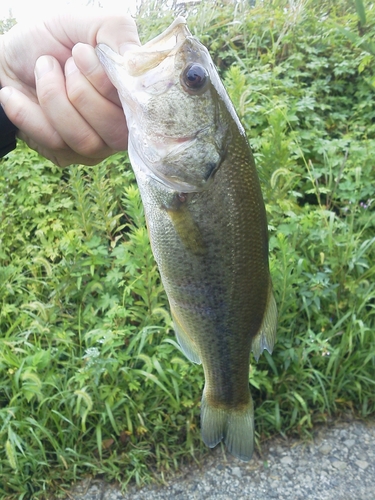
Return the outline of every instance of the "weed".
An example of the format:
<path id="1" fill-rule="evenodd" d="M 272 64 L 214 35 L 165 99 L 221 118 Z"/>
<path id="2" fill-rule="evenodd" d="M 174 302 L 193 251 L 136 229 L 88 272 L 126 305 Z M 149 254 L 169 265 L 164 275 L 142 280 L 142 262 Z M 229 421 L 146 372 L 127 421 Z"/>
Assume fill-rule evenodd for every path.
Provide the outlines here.
<path id="1" fill-rule="evenodd" d="M 64 172 L 21 145 L 0 164 L 0 465 L 5 481 L 0 482 L 1 499 L 48 499 L 87 474 L 100 474 L 109 481 L 145 483 L 178 468 L 185 459 L 199 459 L 205 451 L 199 432 L 199 408 L 203 382 L 202 368 L 185 360 L 175 340 L 166 299 L 149 245 L 140 198 L 126 154 L 119 153 L 95 167 L 74 166 Z M 363 11 L 359 0 L 348 9 L 347 1 L 293 2 L 299 9 L 292 11 L 282 0 L 250 8 L 246 1 L 216 9 L 208 1 L 187 10 L 191 30 L 209 47 L 247 132 L 257 160 L 269 218 L 271 268 L 279 312 L 278 340 L 272 357 L 267 353 L 251 366 L 250 381 L 255 402 L 257 441 L 276 433 L 309 434 L 311 426 L 350 411 L 363 418 L 375 413 L 375 277 L 374 200 L 375 112 L 373 104 L 374 54 L 367 50 L 374 33 L 374 8 Z M 139 24 L 144 40 L 160 32 L 172 19 L 160 1 L 141 5 Z"/>

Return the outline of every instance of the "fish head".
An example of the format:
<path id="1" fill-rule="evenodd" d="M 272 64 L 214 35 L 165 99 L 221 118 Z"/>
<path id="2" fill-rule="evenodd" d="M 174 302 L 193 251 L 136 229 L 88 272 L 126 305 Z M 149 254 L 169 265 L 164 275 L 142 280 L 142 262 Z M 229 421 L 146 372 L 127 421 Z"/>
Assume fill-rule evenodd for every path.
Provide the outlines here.
<path id="1" fill-rule="evenodd" d="M 178 17 L 164 32 L 144 45 L 126 52 L 123 56 L 116 53 L 106 45 L 99 44 L 96 49 L 99 58 L 113 84 L 117 89 L 124 109 L 129 131 L 129 155 L 132 162 L 145 173 L 171 189 L 181 192 L 197 192 L 207 188 L 225 157 L 230 138 L 233 119 L 242 132 L 242 128 L 207 50 L 189 31 L 184 18 Z"/>

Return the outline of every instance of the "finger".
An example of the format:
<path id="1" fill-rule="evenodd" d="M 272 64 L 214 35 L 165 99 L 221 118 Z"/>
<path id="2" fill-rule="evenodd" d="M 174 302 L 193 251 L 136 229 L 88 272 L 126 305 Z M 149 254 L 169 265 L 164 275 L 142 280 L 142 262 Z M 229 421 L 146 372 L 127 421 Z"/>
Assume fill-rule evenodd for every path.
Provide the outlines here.
<path id="1" fill-rule="evenodd" d="M 132 45 L 140 46 L 140 42 L 135 21 L 131 16 L 115 16 L 116 20 L 112 19 L 107 19 L 104 23 L 100 24 L 96 37 L 96 43 L 102 43 L 106 44 L 122 55 Z"/>
<path id="2" fill-rule="evenodd" d="M 10 121 L 26 136 L 39 143 L 44 147 L 50 147 L 54 149 L 59 149 L 67 146 L 54 128 L 50 124 L 39 105 L 21 92 L 11 87 L 4 87 L 0 92 L 0 101 Z"/>
<path id="3" fill-rule="evenodd" d="M 18 89 L 30 96 L 35 89 L 35 81 L 34 70 L 36 61 L 38 57 L 44 54 L 52 54 L 60 61 L 65 61 L 71 54 L 71 46 L 62 44 L 54 35 L 52 31 L 48 30 L 42 20 L 38 20 L 38 22 L 34 23 L 21 22 L 12 27 L 5 35 L 0 37 L 0 64 L 5 70 L 1 80 L 4 86 L 9 85 Z"/>
<path id="4" fill-rule="evenodd" d="M 61 68 L 57 61 L 51 56 L 42 56 L 37 61 L 35 70 L 36 76 L 36 86 L 37 96 L 41 107 L 49 122 L 58 133 L 65 143 L 75 152 L 84 157 L 93 158 L 107 156 L 112 153 L 105 143 L 73 106 L 67 95 L 65 85 L 65 79 Z"/>
<path id="5" fill-rule="evenodd" d="M 82 45 L 78 51 L 82 51 L 81 56 L 87 54 L 85 58 L 85 64 L 80 66 L 84 68 L 89 76 L 86 78 L 76 66 L 73 59 L 69 59 L 65 67 L 66 81 L 66 90 L 70 101 L 79 112 L 102 139 L 111 149 L 119 151 L 127 149 L 127 140 L 128 132 L 126 123 L 124 113 L 120 104 L 116 104 L 101 94 L 104 92 L 113 94 L 114 87 L 109 82 L 96 56 L 93 47 L 86 45 Z M 96 91 L 99 88 L 101 92 Z"/>
<path id="6" fill-rule="evenodd" d="M 94 47 L 100 42 L 109 45 L 116 51 L 121 53 L 120 49 L 123 44 L 140 44 L 135 23 L 131 17 L 126 15 L 109 15 L 99 9 L 84 9 L 73 9 L 67 12 L 38 19 L 37 23 L 29 25 L 27 22 L 19 23 L 10 30 L 6 35 L 0 38 L 0 66 L 9 69 L 0 76 L 3 86 L 10 85 L 28 93 L 32 93 L 34 86 L 34 69 L 37 58 L 43 54 L 51 54 L 63 65 L 70 56 L 72 47 L 79 42 L 87 43 Z"/>
<path id="7" fill-rule="evenodd" d="M 88 9 L 80 10 L 76 10 L 63 13 L 45 20 L 45 24 L 48 30 L 54 34 L 54 37 L 67 47 L 71 47 L 79 42 L 87 43 L 94 47 L 99 43 L 105 43 L 111 47 L 115 51 L 120 52 L 122 44 L 140 44 L 135 22 L 130 15 L 107 14 L 102 11 L 93 9 L 89 12 Z"/>
<path id="8" fill-rule="evenodd" d="M 11 87 L 5 87 L 0 90 L 0 101 L 8 117 L 19 130 L 17 136 L 25 142 L 30 148 L 35 150 L 46 158 L 50 160 L 58 166 L 66 166 L 75 163 L 89 165 L 94 165 L 98 163 L 108 155 L 104 153 L 96 158 L 87 158 L 77 153 L 67 146 L 58 133 L 50 124 L 39 105 L 34 102 L 21 92 Z"/>
<path id="9" fill-rule="evenodd" d="M 79 70 L 102 95 L 119 106 L 121 106 L 117 91 L 107 76 L 97 56 L 94 48 L 88 44 L 78 43 L 72 48 L 72 55 L 75 63 Z"/>
<path id="10" fill-rule="evenodd" d="M 33 138 L 22 132 L 20 132 L 16 135 L 21 139 L 32 149 L 36 151 L 59 167 L 65 167 L 74 164 L 90 165 L 90 166 L 98 164 L 101 161 L 105 159 L 105 157 L 101 158 L 90 158 L 84 157 L 69 148 L 64 143 L 64 147 L 60 149 L 53 149 L 44 146 L 33 139 Z"/>

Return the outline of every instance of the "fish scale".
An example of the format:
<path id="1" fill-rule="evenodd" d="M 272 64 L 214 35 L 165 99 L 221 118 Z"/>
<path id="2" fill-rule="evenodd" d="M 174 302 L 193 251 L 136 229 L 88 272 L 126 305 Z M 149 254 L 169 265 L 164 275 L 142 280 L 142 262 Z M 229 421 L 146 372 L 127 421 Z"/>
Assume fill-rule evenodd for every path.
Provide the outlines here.
<path id="1" fill-rule="evenodd" d="M 277 313 L 268 265 L 268 242 L 266 213 L 253 157 L 243 129 L 206 48 L 188 32 L 185 19 L 180 17 L 163 33 L 143 46 L 121 56 L 102 44 L 97 47 L 97 53 L 112 82 L 118 90 L 129 128 L 129 154 L 143 202 L 152 248 L 169 301 L 176 334 L 183 351 L 190 360 L 203 365 L 205 383 L 201 406 L 201 429 L 204 442 L 212 448 L 223 439 L 230 453 L 243 460 L 250 460 L 254 446 L 254 414 L 249 385 L 249 365 L 251 348 L 257 359 L 265 347 L 271 353 L 275 341 Z"/>

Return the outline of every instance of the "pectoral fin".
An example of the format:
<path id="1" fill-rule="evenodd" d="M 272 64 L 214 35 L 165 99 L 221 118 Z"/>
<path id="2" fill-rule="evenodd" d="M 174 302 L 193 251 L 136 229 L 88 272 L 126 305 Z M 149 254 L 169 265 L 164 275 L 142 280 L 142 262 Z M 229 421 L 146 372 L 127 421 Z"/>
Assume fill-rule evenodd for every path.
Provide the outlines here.
<path id="1" fill-rule="evenodd" d="M 273 294 L 271 286 L 270 286 L 268 299 L 267 306 L 261 326 L 258 332 L 253 341 L 252 345 L 252 349 L 255 358 L 257 362 L 264 349 L 266 349 L 271 355 L 276 339 L 277 313 L 277 308 L 275 300 Z"/>
<path id="2" fill-rule="evenodd" d="M 185 201 L 182 202 L 177 200 L 170 206 L 165 208 L 169 216 L 178 235 L 186 249 L 197 255 L 203 255 L 206 253 L 207 249 L 204 243 L 201 232 L 197 224 L 194 220 Z M 186 196 L 188 195 L 184 194 L 182 195 Z"/>
<path id="3" fill-rule="evenodd" d="M 188 335 L 184 330 L 175 313 L 171 310 L 172 317 L 174 324 L 175 333 L 178 341 L 183 352 L 189 360 L 197 364 L 201 364 L 201 362 L 196 345 L 192 339 Z"/>

